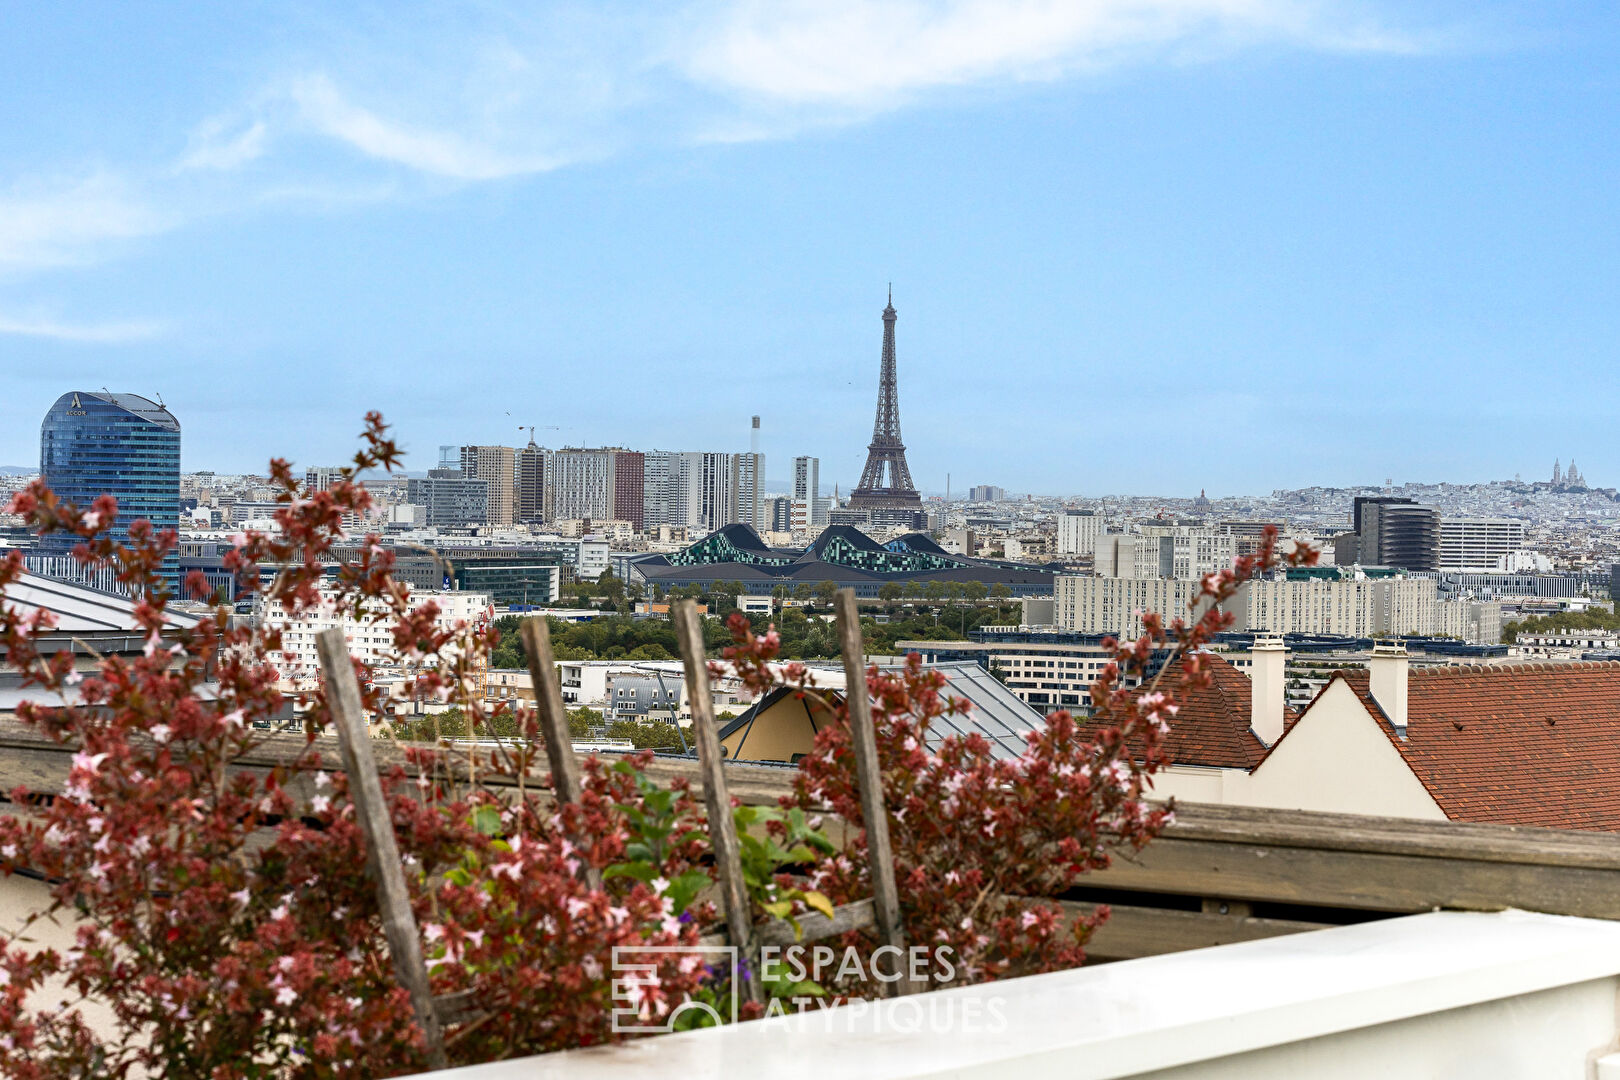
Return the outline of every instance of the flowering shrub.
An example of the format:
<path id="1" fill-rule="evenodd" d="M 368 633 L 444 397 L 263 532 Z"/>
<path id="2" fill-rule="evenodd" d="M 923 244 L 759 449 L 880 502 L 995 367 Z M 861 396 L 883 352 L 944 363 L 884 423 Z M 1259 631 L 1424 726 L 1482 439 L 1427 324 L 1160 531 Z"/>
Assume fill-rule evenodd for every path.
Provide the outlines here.
<path id="1" fill-rule="evenodd" d="M 275 738 L 255 729 L 283 706 L 272 661 L 281 644 L 278 632 L 234 626 L 223 606 L 176 628 L 159 570 L 175 538 L 138 523 L 124 546 L 103 534 L 116 509 L 108 497 L 86 510 L 62 504 L 37 482 L 9 507 L 42 530 L 76 533 L 81 561 L 113 567 L 138 599 L 133 616 L 147 640 L 143 656 L 102 658 L 90 672 L 75 671 L 70 651 L 41 652 L 38 640 L 52 618 L 0 606 L 0 646 L 28 683 L 75 702 L 63 708 L 22 704 L 18 719 L 75 750 L 66 788 L 33 815 L 0 819 L 0 865 L 27 868 L 49 880 L 53 909 L 78 922 L 74 947 L 61 951 L 6 942 L 0 972 L 0 1072 L 17 1078 L 141 1074 L 178 1077 L 385 1075 L 426 1067 L 422 1037 L 391 968 L 345 777 L 324 772 L 316 736 L 327 715 L 320 695 L 303 696 L 309 732 L 277 767 L 258 773 L 229 765 Z M 582 801 L 556 812 L 541 791 L 468 781 L 526 774 L 539 745 L 531 739 L 482 760 L 413 747 L 383 779 L 437 993 L 471 989 L 470 1016 L 446 1037 L 453 1063 L 607 1041 L 611 1032 L 611 948 L 692 941 L 705 908 L 683 913 L 663 889 L 690 876 L 706 848 L 697 804 L 685 789 L 659 793 L 660 812 L 679 825 L 678 838 L 658 848 L 650 881 L 618 876 L 593 891 L 577 870 L 622 863 L 632 834 L 627 815 L 646 809 L 633 769 L 587 768 Z M 394 463 L 397 453 L 374 415 L 352 470 L 329 492 L 303 493 L 283 461 L 272 462 L 272 479 L 282 490 L 278 536 L 239 535 L 229 560 L 244 590 L 288 611 L 352 611 L 391 626 L 398 653 L 417 667 L 415 690 L 453 702 L 478 725 L 493 719 L 470 680 L 472 657 L 493 643 L 487 628 L 437 626 L 433 603 L 415 604 L 390 576 L 391 554 L 370 537 L 355 559 L 328 573 L 344 513 L 362 514 L 370 502 L 353 473 Z M 702 970 L 668 961 L 635 1005 L 646 1016 L 660 1016 L 697 989 Z M 18 579 L 23 566 L 15 551 L 0 566 L 0 588 Z M 79 1005 L 107 1005 L 112 1018 L 91 1029 Z M 47 979 L 67 989 L 65 1005 L 43 993 Z M 532 736 L 535 718 L 520 709 L 515 720 Z M 385 704 L 367 687 L 368 709 Z"/>

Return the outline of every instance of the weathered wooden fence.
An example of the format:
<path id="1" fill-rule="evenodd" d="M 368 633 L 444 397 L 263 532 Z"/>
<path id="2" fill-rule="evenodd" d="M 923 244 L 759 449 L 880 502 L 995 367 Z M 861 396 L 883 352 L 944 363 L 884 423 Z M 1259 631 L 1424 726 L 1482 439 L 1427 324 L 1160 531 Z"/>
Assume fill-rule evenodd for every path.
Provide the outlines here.
<path id="1" fill-rule="evenodd" d="M 779 919 L 756 923 L 743 869 L 740 847 L 713 708 L 702 622 L 692 601 L 677 604 L 673 616 L 682 651 L 698 761 L 725 921 L 724 931 L 706 936 L 705 942 L 734 946 L 744 962 L 736 967 L 743 999 L 763 1002 L 757 958 L 761 946 L 814 941 L 875 925 L 881 944 L 895 947 L 896 980 L 885 984 L 894 995 L 916 991 L 905 976 L 904 944 L 876 743 L 867 695 L 848 692 L 852 741 L 868 834 L 874 897 L 834 909 L 833 917 L 812 913 L 792 923 Z M 341 627 L 320 632 L 317 641 L 328 702 L 358 821 L 366 840 L 367 871 L 375 886 L 385 932 L 397 979 L 408 992 L 434 1068 L 445 1068 L 444 1025 L 469 1018 L 472 1007 L 465 994 L 434 997 L 390 816 L 385 803 L 360 688 Z M 533 617 L 524 622 L 521 632 L 536 693 L 540 732 L 551 770 L 553 798 L 561 805 L 580 801 L 581 771 L 574 751 L 546 622 Z M 854 594 L 847 589 L 839 596 L 838 619 L 850 687 L 865 685 L 864 652 Z M 582 865 L 580 874 L 591 888 L 602 888 L 600 870 Z"/>

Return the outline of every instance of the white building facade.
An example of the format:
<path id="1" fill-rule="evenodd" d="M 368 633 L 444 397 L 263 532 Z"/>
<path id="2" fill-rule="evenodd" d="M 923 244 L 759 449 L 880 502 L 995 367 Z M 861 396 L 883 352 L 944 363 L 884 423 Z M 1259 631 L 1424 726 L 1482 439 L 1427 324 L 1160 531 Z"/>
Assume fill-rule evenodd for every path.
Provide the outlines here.
<path id="1" fill-rule="evenodd" d="M 1523 547 L 1525 536 L 1525 523 L 1519 520 L 1504 518 L 1443 518 L 1440 527 L 1440 547 L 1439 570 L 1487 571 L 1497 569 L 1502 559 Z"/>
<path id="2" fill-rule="evenodd" d="M 397 666 L 398 662 L 390 620 L 373 621 L 348 615 L 336 615 L 324 604 L 321 609 L 295 616 L 287 613 L 277 604 L 259 612 L 263 627 L 281 629 L 284 654 L 289 654 L 278 665 L 284 681 L 316 676 L 321 669 L 315 640 L 319 634 L 335 627 L 343 628 L 350 655 L 374 667 Z M 450 629 L 460 622 L 472 625 L 492 614 L 491 596 L 480 592 L 447 591 L 412 596 L 416 604 L 430 599 L 440 609 L 434 625 L 442 630 Z"/>

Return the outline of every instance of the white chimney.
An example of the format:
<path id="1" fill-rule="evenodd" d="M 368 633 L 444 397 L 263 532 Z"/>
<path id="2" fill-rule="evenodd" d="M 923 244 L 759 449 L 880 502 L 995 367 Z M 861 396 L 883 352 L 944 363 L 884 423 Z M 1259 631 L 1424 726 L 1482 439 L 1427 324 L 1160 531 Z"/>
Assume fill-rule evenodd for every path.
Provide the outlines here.
<path id="1" fill-rule="evenodd" d="M 1284 734 L 1285 698 L 1285 670 L 1288 653 L 1280 638 L 1272 637 L 1256 637 L 1251 652 L 1251 728 L 1260 741 L 1269 748 Z"/>
<path id="2" fill-rule="evenodd" d="M 1403 644 L 1375 644 L 1368 662 L 1371 696 L 1383 711 L 1400 737 L 1405 738 L 1408 721 L 1408 654 Z"/>

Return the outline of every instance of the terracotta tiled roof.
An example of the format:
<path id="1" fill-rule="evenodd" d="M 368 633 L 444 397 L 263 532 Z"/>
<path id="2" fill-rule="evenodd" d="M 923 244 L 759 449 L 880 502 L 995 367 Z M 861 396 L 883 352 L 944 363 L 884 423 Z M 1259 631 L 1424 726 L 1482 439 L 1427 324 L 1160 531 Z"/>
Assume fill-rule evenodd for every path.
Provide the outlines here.
<path id="1" fill-rule="evenodd" d="M 1266 748 L 1251 731 L 1251 683 L 1249 677 L 1218 655 L 1210 655 L 1208 664 L 1212 679 L 1210 686 L 1193 691 L 1181 699 L 1179 711 L 1171 722 L 1166 747 L 1173 764 L 1250 770 L 1265 754 Z M 1160 683 L 1161 689 L 1173 689 L 1180 680 L 1180 662 L 1178 658 L 1166 670 Z M 1290 711 L 1285 718 L 1285 724 L 1291 724 L 1296 716 Z"/>
<path id="2" fill-rule="evenodd" d="M 1405 739 L 1399 737 L 1369 692 L 1369 674 L 1364 670 L 1337 673 L 1358 695 L 1442 810 L 1453 820 L 1570 829 L 1620 831 L 1620 662 L 1412 668 L 1408 684 L 1408 725 Z"/>

